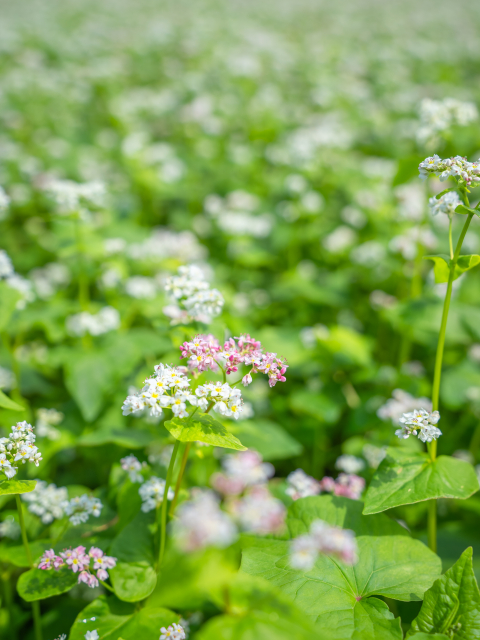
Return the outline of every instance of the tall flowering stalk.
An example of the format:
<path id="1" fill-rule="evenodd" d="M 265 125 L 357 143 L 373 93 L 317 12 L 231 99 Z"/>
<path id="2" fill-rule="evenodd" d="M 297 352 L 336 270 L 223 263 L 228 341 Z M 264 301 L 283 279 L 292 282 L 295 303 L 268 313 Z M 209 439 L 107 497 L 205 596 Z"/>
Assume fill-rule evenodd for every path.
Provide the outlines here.
<path id="1" fill-rule="evenodd" d="M 447 323 L 451 301 L 453 282 L 456 276 L 456 270 L 463 243 L 471 222 L 474 215 L 480 215 L 480 208 L 471 209 L 468 197 L 469 189 L 478 186 L 480 182 L 480 161 L 472 163 L 459 156 L 441 160 L 437 154 L 424 160 L 419 166 L 420 179 L 427 179 L 429 175 L 437 175 L 442 182 L 451 177 L 456 181 L 456 187 L 447 190 L 437 197 L 438 205 L 434 206 L 430 203 L 433 213 L 440 211 L 447 213 L 450 219 L 449 232 L 450 257 L 447 286 L 437 347 L 434 371 L 432 394 L 432 411 L 434 416 L 438 413 L 440 388 Z M 437 528 L 436 501 L 431 499 L 428 509 L 428 542 L 431 549 L 436 552 L 436 532 Z M 454 211 L 467 215 L 463 228 L 454 251 L 452 239 L 452 220 Z M 437 454 L 437 443 L 435 437 L 427 442 L 427 447 L 432 461 L 435 461 Z M 455 191 L 459 192 L 463 205 L 451 194 Z M 452 204 L 457 205 L 454 210 Z"/>

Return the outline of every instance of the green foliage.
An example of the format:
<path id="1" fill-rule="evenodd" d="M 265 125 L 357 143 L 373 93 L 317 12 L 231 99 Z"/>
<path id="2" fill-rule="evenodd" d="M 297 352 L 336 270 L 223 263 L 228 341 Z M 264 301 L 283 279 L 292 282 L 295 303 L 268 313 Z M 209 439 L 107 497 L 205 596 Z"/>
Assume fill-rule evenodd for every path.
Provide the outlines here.
<path id="1" fill-rule="evenodd" d="M 20 405 L 12 400 L 0 390 L 0 407 L 3 408 L 13 411 L 23 411 L 26 409 Z"/>
<path id="2" fill-rule="evenodd" d="M 435 282 L 438 284 L 448 282 L 452 261 L 448 255 L 425 256 L 424 259 L 433 261 L 434 263 Z M 464 273 L 472 269 L 480 264 L 480 255 L 460 255 L 455 266 L 453 280 L 455 280 Z"/>
<path id="3" fill-rule="evenodd" d="M 208 414 L 198 415 L 196 412 L 193 417 L 187 420 L 176 418 L 165 422 L 165 426 L 170 433 L 178 440 L 182 442 L 201 442 L 219 447 L 241 451 L 246 449 L 236 437 L 227 431 L 227 429 L 218 421 Z"/>
<path id="4" fill-rule="evenodd" d="M 78 583 L 78 575 L 74 573 L 67 567 L 63 567 L 58 570 L 51 570 L 31 569 L 22 574 L 19 579 L 17 585 L 17 590 L 20 596 L 25 600 L 29 602 L 36 601 L 59 595 L 68 591 Z"/>
<path id="5" fill-rule="evenodd" d="M 461 205 L 457 206 L 455 210 L 458 213 L 466 215 L 471 214 L 472 214 L 476 215 L 480 217 L 480 210 L 477 208 L 471 208 L 465 205 L 461 204 Z"/>
<path id="6" fill-rule="evenodd" d="M 279 425 L 269 420 L 256 419 L 254 420 L 243 420 L 229 426 L 229 431 L 239 438 L 245 447 L 256 450 L 262 455 L 265 460 L 278 460 L 300 455 L 303 449 L 302 445 L 296 440 L 283 428 Z"/>
<path id="7" fill-rule="evenodd" d="M 470 464 L 462 460 L 448 456 L 440 456 L 434 461 L 426 454 L 419 452 L 413 452 L 390 448 L 386 456 L 375 473 L 370 484 L 365 497 L 365 514 L 374 514 L 394 507 L 418 502 L 431 499 L 446 498 L 466 499 L 479 490 L 479 483 L 474 470 Z"/>
<path id="8" fill-rule="evenodd" d="M 113 596 L 100 596 L 79 613 L 70 631 L 69 640 L 83 640 L 87 631 L 97 630 L 99 637 L 103 640 L 158 640 L 161 626 L 167 626 L 178 621 L 178 615 L 166 609 L 147 607 L 137 609 L 134 605 L 122 602 Z"/>
<path id="9" fill-rule="evenodd" d="M 0 483 L 0 496 L 5 495 L 10 495 L 28 493 L 34 490 L 36 486 L 36 481 L 32 480 L 20 480 L 10 479 Z"/>
<path id="10" fill-rule="evenodd" d="M 413 622 L 407 637 L 417 638 L 416 631 L 428 634 L 444 634 L 448 637 L 460 640 L 474 640 L 480 638 L 480 594 L 472 566 L 472 549 L 470 548 L 465 551 L 457 562 L 442 577 L 435 581 L 432 587 L 426 592 L 424 601 L 419 614 Z M 428 638 L 436 636 L 428 635 Z"/>

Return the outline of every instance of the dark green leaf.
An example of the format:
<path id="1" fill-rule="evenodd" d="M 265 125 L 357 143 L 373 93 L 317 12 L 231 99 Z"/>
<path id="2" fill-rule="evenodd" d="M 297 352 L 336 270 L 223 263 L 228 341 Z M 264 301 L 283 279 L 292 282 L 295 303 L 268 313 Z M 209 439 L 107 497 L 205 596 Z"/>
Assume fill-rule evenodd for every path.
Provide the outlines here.
<path id="1" fill-rule="evenodd" d="M 457 206 L 455 210 L 457 213 L 466 215 L 473 214 L 480 216 L 480 212 L 478 209 L 474 209 L 467 206 L 463 204 L 461 204 Z"/>
<path id="2" fill-rule="evenodd" d="M 49 570 L 31 569 L 20 576 L 17 585 L 17 591 L 22 598 L 27 601 L 35 601 L 62 594 L 68 591 L 78 583 L 78 575 L 68 568 L 64 567 L 56 571 L 53 569 Z"/>
<path id="3" fill-rule="evenodd" d="M 223 425 L 208 414 L 199 415 L 195 414 L 191 419 L 185 419 L 175 418 L 165 422 L 165 426 L 170 433 L 178 440 L 182 442 L 193 442 L 197 441 L 219 447 L 233 449 L 241 451 L 246 449 L 236 437 L 227 431 Z"/>
<path id="4" fill-rule="evenodd" d="M 160 629 L 163 625 L 167 627 L 174 622 L 178 622 L 179 616 L 171 611 L 161 608 L 154 609 L 148 606 L 137 610 L 135 605 L 122 602 L 113 596 L 102 596 L 95 600 L 79 613 L 70 631 L 69 640 L 84 640 L 87 631 L 97 631 L 101 640 L 158 640 L 160 635 Z"/>
<path id="5" fill-rule="evenodd" d="M 36 486 L 36 480 L 19 480 L 11 479 L 1 482 L 0 483 L 0 495 L 10 495 L 28 493 L 34 490 Z"/>
<path id="6" fill-rule="evenodd" d="M 65 383 L 67 388 L 79 407 L 83 417 L 88 422 L 93 421 L 98 415 L 103 407 L 105 398 L 112 388 L 112 380 L 115 384 L 115 378 L 113 369 L 114 365 L 112 360 L 106 358 L 102 352 L 89 352 L 87 353 L 80 353 L 77 357 L 69 359 L 65 366 Z"/>
<path id="7" fill-rule="evenodd" d="M 365 503 L 364 514 L 374 514 L 400 505 L 409 504 L 431 499 L 446 498 L 466 499 L 480 489 L 477 477 L 472 465 L 459 459 L 447 456 L 440 456 L 433 463 L 427 454 L 390 448 L 386 457 L 375 472 L 365 497 Z"/>
<path id="8" fill-rule="evenodd" d="M 230 431 L 241 440 L 242 444 L 259 452 L 262 456 L 264 460 L 275 460 L 293 457 L 301 454 L 303 449 L 302 445 L 296 440 L 281 426 L 269 420 L 263 419 L 255 419 L 251 420 L 242 420 L 230 426 Z"/>
<path id="9" fill-rule="evenodd" d="M 463 640 L 478 640 L 480 636 L 480 594 L 472 566 L 472 549 L 468 548 L 454 565 L 444 575 L 434 582 L 433 586 L 426 592 L 423 604 L 419 614 L 412 624 L 407 636 L 417 638 L 415 632 L 419 631 L 427 634 L 444 633 L 450 638 L 457 638 Z"/>
<path id="10" fill-rule="evenodd" d="M 5 394 L 0 390 L 0 407 L 3 408 L 14 411 L 24 411 L 25 409 L 24 407 L 18 404 L 12 400 Z"/>
<path id="11" fill-rule="evenodd" d="M 299 391 L 292 394 L 289 401 L 291 408 L 297 413 L 310 415 L 322 422 L 329 424 L 333 424 L 337 422 L 341 413 L 341 406 L 326 395 L 319 393 L 314 393 L 307 391 Z"/>
<path id="12" fill-rule="evenodd" d="M 142 448 L 148 445 L 152 440 L 153 436 L 148 432 L 137 429 L 102 429 L 82 435 L 78 440 L 78 445 L 88 447 L 99 446 L 110 443 L 127 448 L 134 449 Z"/>
<path id="13" fill-rule="evenodd" d="M 10 546 L 4 546 L 0 548 L 0 561 L 10 563 L 18 567 L 26 568 L 30 566 L 24 546 L 21 543 L 20 545 Z M 51 541 L 45 542 L 31 542 L 29 546 L 32 557 L 34 563 L 40 559 L 44 552 L 52 547 Z"/>

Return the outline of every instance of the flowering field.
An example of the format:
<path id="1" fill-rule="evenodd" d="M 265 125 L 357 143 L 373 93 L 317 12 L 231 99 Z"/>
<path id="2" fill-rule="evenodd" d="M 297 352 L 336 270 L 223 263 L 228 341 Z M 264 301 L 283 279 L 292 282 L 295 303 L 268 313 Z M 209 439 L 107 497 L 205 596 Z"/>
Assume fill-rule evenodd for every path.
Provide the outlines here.
<path id="1" fill-rule="evenodd" d="M 7 640 L 326 640 L 480 640 L 480 594 L 474 574 L 480 575 L 480 285 L 480 163 L 480 4 L 474 2 L 343 0 L 153 2 L 149 0 L 19 0 L 0 5 L 0 638 Z"/>

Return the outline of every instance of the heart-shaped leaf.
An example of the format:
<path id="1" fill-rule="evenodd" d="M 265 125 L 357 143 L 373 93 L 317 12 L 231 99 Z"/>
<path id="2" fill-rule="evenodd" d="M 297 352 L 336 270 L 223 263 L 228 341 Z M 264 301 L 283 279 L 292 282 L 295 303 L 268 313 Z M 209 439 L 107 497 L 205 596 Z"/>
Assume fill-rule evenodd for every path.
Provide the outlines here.
<path id="1" fill-rule="evenodd" d="M 468 548 L 454 565 L 443 576 L 436 580 L 431 588 L 426 592 L 423 604 L 419 614 L 412 624 L 411 628 L 407 634 L 407 638 L 419 638 L 416 632 L 427 634 L 441 633 L 459 640 L 478 640 L 480 636 L 480 594 L 473 570 L 472 563 L 472 548 Z M 428 638 L 436 637 L 428 634 Z"/>
<path id="2" fill-rule="evenodd" d="M 315 622 L 316 634 L 324 640 L 400 640 L 402 636 L 399 619 L 395 619 L 384 602 L 374 596 L 380 596 L 406 601 L 419 600 L 440 573 L 441 560 L 419 541 L 411 539 L 404 531 L 402 535 L 372 535 L 372 527 L 380 530 L 383 526 L 391 531 L 396 525 L 387 518 L 378 518 L 371 526 L 366 523 L 370 519 L 360 514 L 361 504 L 344 498 L 338 503 L 319 497 L 299 500 L 289 508 L 288 529 L 294 537 L 308 529 L 311 521 L 319 517 L 332 524 L 352 527 L 355 532 L 365 534 L 357 537 L 359 556 L 358 563 L 352 567 L 322 554 L 311 571 L 294 570 L 289 564 L 289 542 L 280 540 L 250 539 L 242 557 L 242 570 L 252 575 L 264 577 L 292 597 L 296 605 Z M 305 510 L 300 506 L 303 501 L 306 505 Z"/>
<path id="3" fill-rule="evenodd" d="M 365 503 L 364 514 L 375 514 L 400 505 L 409 504 L 431 499 L 444 498 L 467 499 L 480 488 L 477 477 L 472 465 L 459 459 L 447 456 L 439 456 L 433 463 L 428 455 L 420 452 L 412 452 L 390 447 L 385 458 L 376 471 L 365 496 Z"/>
<path id="4" fill-rule="evenodd" d="M 0 390 L 0 407 L 3 408 L 14 411 L 23 411 L 26 409 L 25 408 L 12 400 L 5 394 Z"/>
<path id="5" fill-rule="evenodd" d="M 434 261 L 434 266 L 435 282 L 438 284 L 448 282 L 449 278 L 451 263 L 450 256 L 441 254 L 443 255 L 429 256 L 425 256 L 424 259 Z M 456 279 L 466 272 L 480 264 L 480 255 L 463 255 L 459 257 L 455 266 L 454 275 L 454 281 Z"/>
<path id="6" fill-rule="evenodd" d="M 21 575 L 17 583 L 17 590 L 20 596 L 25 600 L 30 602 L 62 594 L 68 591 L 78 583 L 78 575 L 66 567 L 63 567 L 57 571 L 51 570 L 31 569 Z"/>
<path id="7" fill-rule="evenodd" d="M 466 215 L 473 214 L 479 216 L 480 216 L 480 210 L 471 208 L 463 204 L 461 204 L 457 206 L 455 210 L 457 213 Z"/>
<path id="8" fill-rule="evenodd" d="M 0 482 L 0 495 L 8 495 L 21 494 L 30 492 L 34 490 L 36 486 L 36 480 L 19 480 L 12 479 Z"/>
<path id="9" fill-rule="evenodd" d="M 110 555 L 117 558 L 117 566 L 110 571 L 111 580 L 117 597 L 127 602 L 135 602 L 144 599 L 150 595 L 155 588 L 157 576 L 153 567 L 154 561 L 154 542 L 151 530 L 154 520 L 154 512 L 146 513 L 140 512 L 119 534 L 114 540 L 110 549 Z"/>
<path id="10" fill-rule="evenodd" d="M 242 451 L 246 449 L 236 437 L 227 431 L 223 425 L 208 414 L 198 415 L 195 414 L 191 419 L 185 419 L 175 418 L 165 422 L 165 426 L 170 433 L 178 440 L 182 442 L 193 442 L 197 441 L 219 447 L 227 448 Z"/>
<path id="11" fill-rule="evenodd" d="M 158 640 L 160 635 L 160 627 L 166 627 L 179 620 L 179 616 L 171 611 L 161 608 L 154 608 L 147 606 L 139 610 L 135 605 L 123 602 L 112 596 L 107 597 L 103 596 L 95 600 L 79 613 L 70 631 L 69 640 L 84 640 L 87 631 L 97 631 L 100 640 Z"/>

